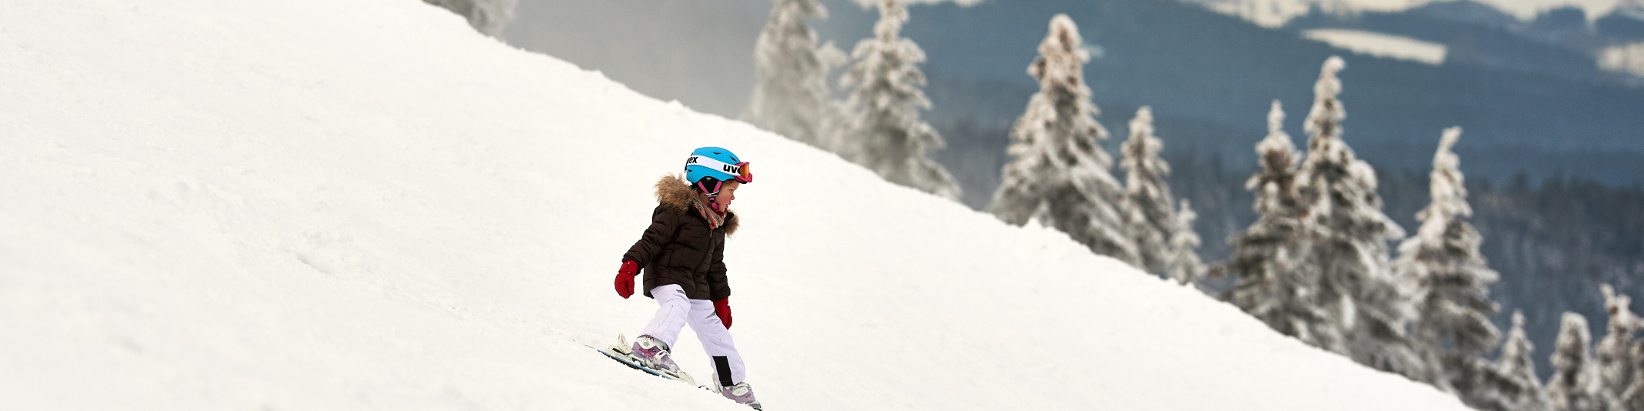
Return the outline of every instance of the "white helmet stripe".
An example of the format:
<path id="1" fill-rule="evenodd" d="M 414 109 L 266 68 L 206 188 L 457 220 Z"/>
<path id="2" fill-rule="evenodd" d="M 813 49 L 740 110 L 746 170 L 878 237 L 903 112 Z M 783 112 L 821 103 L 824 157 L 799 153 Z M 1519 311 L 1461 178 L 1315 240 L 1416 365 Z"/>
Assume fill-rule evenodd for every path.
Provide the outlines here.
<path id="1" fill-rule="evenodd" d="M 710 157 L 693 155 L 689 157 L 686 163 L 686 167 L 693 165 L 697 165 L 720 171 L 736 176 L 740 174 L 741 167 L 733 164 L 728 164 Z"/>

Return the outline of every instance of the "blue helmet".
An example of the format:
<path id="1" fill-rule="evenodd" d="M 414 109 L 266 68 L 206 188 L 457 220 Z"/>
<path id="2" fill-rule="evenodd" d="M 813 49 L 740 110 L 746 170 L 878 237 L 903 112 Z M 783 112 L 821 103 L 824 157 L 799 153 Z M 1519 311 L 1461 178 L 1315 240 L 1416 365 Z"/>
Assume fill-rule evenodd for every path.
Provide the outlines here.
<path id="1" fill-rule="evenodd" d="M 703 147 L 693 151 L 686 161 L 685 170 L 687 182 L 701 190 L 710 196 L 717 196 L 724 181 L 736 181 L 743 184 L 747 184 L 752 182 L 751 166 L 742 160 L 729 150 L 717 147 Z"/>

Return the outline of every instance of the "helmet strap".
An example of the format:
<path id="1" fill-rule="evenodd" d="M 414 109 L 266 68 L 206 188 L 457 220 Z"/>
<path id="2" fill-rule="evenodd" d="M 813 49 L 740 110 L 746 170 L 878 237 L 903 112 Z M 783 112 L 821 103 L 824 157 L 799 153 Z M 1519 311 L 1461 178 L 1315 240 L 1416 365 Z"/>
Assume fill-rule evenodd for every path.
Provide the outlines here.
<path id="1" fill-rule="evenodd" d="M 697 181 L 697 188 L 704 194 L 711 198 L 716 197 L 719 193 L 723 183 L 717 179 L 710 177 L 705 177 Z"/>
<path id="2" fill-rule="evenodd" d="M 697 181 L 696 186 L 705 196 L 709 205 L 715 212 L 722 213 L 721 206 L 717 203 L 716 199 L 723 185 L 723 182 L 713 177 L 705 177 Z"/>

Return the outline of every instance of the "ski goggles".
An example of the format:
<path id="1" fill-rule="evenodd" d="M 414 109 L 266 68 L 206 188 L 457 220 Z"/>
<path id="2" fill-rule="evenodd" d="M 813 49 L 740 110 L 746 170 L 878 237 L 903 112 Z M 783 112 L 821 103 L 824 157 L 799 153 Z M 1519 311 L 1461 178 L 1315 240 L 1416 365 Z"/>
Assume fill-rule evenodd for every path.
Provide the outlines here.
<path id="1" fill-rule="evenodd" d="M 735 181 L 745 184 L 751 183 L 753 179 L 750 162 L 741 162 L 733 164 L 725 163 L 709 157 L 703 156 L 690 156 L 686 162 L 686 166 L 697 165 L 724 172 L 731 175 Z"/>

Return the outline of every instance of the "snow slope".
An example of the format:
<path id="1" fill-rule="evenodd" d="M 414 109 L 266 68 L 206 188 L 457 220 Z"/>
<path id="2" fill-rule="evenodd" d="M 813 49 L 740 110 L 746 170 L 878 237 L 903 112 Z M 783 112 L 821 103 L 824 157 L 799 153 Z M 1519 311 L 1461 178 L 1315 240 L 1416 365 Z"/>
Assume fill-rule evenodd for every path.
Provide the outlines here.
<path id="1" fill-rule="evenodd" d="M 758 181 L 738 192 L 744 225 L 729 247 L 736 335 L 758 395 L 770 409 L 1462 410 L 1459 401 L 1424 386 L 1364 368 L 1274 334 L 1236 309 L 1091 254 L 1050 229 L 1011 227 L 951 202 L 892 185 L 839 159 L 739 123 L 650 99 L 559 60 L 518 51 L 474 32 L 457 16 L 412 0 L 8 0 L 0 6 L 0 222 L 0 410 L 339 409 L 690 409 L 743 409 L 711 394 L 626 369 L 583 347 L 641 329 L 655 307 L 650 300 L 615 298 L 610 282 L 619 257 L 647 224 L 652 183 L 698 145 L 724 145 L 757 164 Z M 687 371 L 706 376 L 707 362 L 687 331 L 677 353 Z"/>

